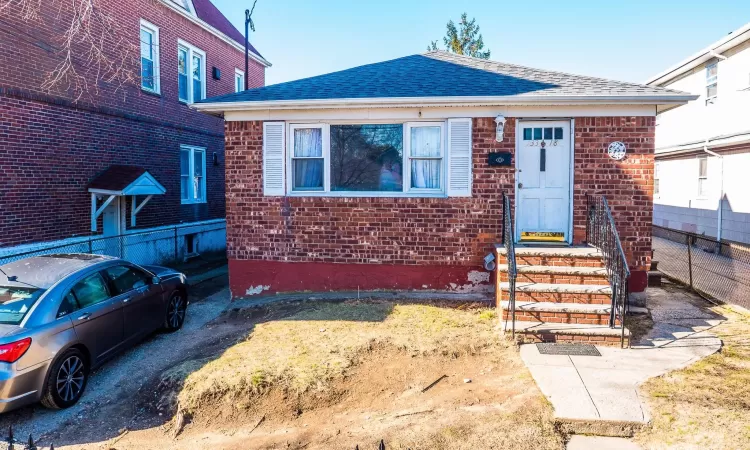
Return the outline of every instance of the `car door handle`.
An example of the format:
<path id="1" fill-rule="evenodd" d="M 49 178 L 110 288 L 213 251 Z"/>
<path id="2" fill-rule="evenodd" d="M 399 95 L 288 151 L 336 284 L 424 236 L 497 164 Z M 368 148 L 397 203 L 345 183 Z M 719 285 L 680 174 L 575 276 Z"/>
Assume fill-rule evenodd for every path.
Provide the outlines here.
<path id="1" fill-rule="evenodd" d="M 123 303 L 127 303 L 131 301 L 132 299 L 132 297 L 127 297 L 122 300 Z"/>
<path id="2" fill-rule="evenodd" d="M 89 313 L 85 313 L 78 317 L 78 320 L 82 321 L 84 320 L 88 320 L 91 316 L 91 314 Z"/>

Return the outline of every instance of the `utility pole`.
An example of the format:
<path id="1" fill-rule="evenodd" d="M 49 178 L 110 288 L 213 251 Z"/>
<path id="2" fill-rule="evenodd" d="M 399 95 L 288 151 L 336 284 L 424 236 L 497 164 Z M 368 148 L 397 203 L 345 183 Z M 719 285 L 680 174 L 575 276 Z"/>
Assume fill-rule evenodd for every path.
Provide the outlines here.
<path id="1" fill-rule="evenodd" d="M 253 4 L 252 9 L 245 11 L 245 69 L 244 78 L 245 90 L 249 90 L 249 30 L 255 31 L 254 23 L 251 18 L 253 12 L 256 4 L 258 0 L 255 0 Z"/>

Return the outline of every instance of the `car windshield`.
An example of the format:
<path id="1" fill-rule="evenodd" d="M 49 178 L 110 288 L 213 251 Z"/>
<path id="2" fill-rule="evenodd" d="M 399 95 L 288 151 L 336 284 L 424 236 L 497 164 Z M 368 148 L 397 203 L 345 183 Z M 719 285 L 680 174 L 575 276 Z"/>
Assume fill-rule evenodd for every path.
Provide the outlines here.
<path id="1" fill-rule="evenodd" d="M 0 286 L 0 324 L 5 324 L 16 325 L 20 324 L 28 312 L 45 290 L 33 287 L 18 287 Z"/>

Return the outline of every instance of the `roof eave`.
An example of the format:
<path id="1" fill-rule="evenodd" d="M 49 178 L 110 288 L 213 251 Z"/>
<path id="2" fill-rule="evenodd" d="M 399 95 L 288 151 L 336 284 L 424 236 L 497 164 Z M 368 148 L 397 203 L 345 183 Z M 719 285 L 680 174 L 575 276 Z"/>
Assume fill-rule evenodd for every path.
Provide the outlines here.
<path id="1" fill-rule="evenodd" d="M 166 0 L 162 0 L 162 4 L 196 24 L 202 27 L 226 42 L 233 47 L 243 53 L 245 52 L 244 43 L 240 43 L 196 16 L 172 4 Z M 260 55 L 248 50 L 248 54 L 251 59 L 259 63 L 265 67 L 272 67 L 271 63 Z"/>
<path id="2" fill-rule="evenodd" d="M 673 94 L 657 96 L 499 96 L 479 97 L 412 97 L 390 98 L 336 99 L 255 101 L 214 102 L 195 103 L 191 105 L 195 109 L 206 112 L 244 111 L 265 110 L 290 110 L 342 108 L 346 109 L 359 108 L 382 108 L 395 107 L 399 108 L 416 107 L 491 106 L 560 105 L 603 104 L 626 104 L 681 105 L 700 97 L 692 94 L 678 95 Z"/>
<path id="3" fill-rule="evenodd" d="M 742 27 L 728 35 L 664 71 L 646 80 L 645 84 L 654 86 L 661 85 L 700 65 L 713 58 L 716 53 L 720 54 L 731 48 L 750 40 L 750 22 Z"/>

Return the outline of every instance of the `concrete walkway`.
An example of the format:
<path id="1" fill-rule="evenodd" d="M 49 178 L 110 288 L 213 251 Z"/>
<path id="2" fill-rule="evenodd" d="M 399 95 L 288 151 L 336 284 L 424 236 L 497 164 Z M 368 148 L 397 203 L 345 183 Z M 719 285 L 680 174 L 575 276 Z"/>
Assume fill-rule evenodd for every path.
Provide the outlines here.
<path id="1" fill-rule="evenodd" d="M 724 319 L 705 308 L 702 300 L 682 290 L 650 288 L 647 292 L 647 306 L 651 310 L 654 326 L 647 336 L 634 344 L 631 349 L 597 347 L 602 356 L 541 355 L 534 344 L 522 345 L 520 351 L 521 356 L 541 390 L 554 406 L 556 418 L 577 421 L 602 421 L 638 424 L 646 424 L 650 419 L 649 412 L 637 389 L 639 385 L 648 379 L 689 365 L 700 359 L 716 352 L 721 348 L 721 341 L 710 332 L 711 328 L 719 324 Z"/>

